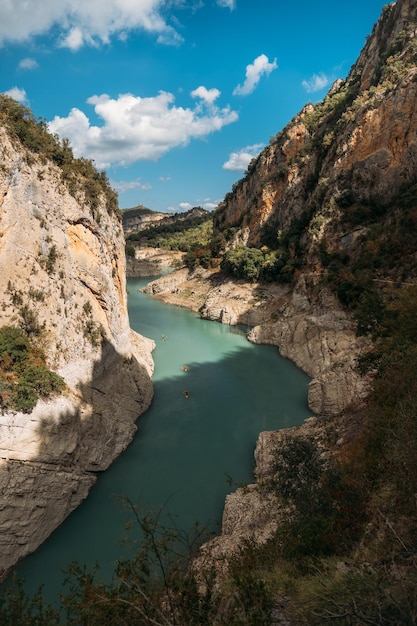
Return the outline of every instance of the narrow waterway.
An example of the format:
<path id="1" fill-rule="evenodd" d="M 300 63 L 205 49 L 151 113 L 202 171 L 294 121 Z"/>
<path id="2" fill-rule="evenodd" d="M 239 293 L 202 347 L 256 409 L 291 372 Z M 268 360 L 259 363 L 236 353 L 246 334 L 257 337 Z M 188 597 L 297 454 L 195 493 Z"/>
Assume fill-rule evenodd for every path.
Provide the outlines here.
<path id="1" fill-rule="evenodd" d="M 119 503 L 120 496 L 126 496 L 146 510 L 162 510 L 174 516 L 180 528 L 187 528 L 197 521 L 215 531 L 219 527 L 225 495 L 233 489 L 229 477 L 235 483 L 252 482 L 253 454 L 258 433 L 264 430 L 274 430 L 300 424 L 310 414 L 307 405 L 308 377 L 290 362 L 281 358 L 276 348 L 269 346 L 256 346 L 247 341 L 244 330 L 200 319 L 198 315 L 181 308 L 162 304 L 137 291 L 150 279 L 129 279 L 128 283 L 130 323 L 134 329 L 155 341 L 155 396 L 151 408 L 138 421 L 138 431 L 132 444 L 98 480 L 86 501 L 66 520 L 38 550 L 19 565 L 18 574 L 26 579 L 25 588 L 32 593 L 42 583 L 48 599 L 52 599 L 62 586 L 61 570 L 74 560 L 91 568 L 98 560 L 103 578 L 109 578 L 113 565 L 124 549 L 122 542 L 125 524 L 132 517 Z"/>

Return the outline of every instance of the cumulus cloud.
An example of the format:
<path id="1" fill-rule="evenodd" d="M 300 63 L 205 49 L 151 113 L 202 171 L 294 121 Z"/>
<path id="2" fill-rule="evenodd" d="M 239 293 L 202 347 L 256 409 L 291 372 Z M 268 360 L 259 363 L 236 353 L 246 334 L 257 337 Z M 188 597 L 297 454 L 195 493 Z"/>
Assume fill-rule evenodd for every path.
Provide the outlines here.
<path id="1" fill-rule="evenodd" d="M 208 198 L 203 201 L 200 199 L 198 199 L 192 204 L 188 202 L 180 202 L 177 207 L 170 206 L 168 211 L 177 212 L 184 212 L 188 211 L 197 206 L 205 208 L 207 210 L 212 210 L 218 207 L 219 202 L 216 203 L 212 202 L 210 198 Z"/>
<path id="2" fill-rule="evenodd" d="M 9 96 L 17 101 L 21 103 L 27 103 L 28 101 L 27 95 L 25 89 L 19 88 L 16 86 L 3 93 L 8 96 Z"/>
<path id="3" fill-rule="evenodd" d="M 224 8 L 228 8 L 233 11 L 236 5 L 235 0 L 217 0 L 218 7 L 219 6 Z"/>
<path id="4" fill-rule="evenodd" d="M 236 87 L 233 92 L 233 95 L 242 95 L 240 96 L 248 95 L 253 92 L 263 75 L 269 75 L 272 71 L 278 67 L 277 61 L 276 59 L 271 63 L 265 54 L 262 54 L 254 60 L 252 64 L 247 65 L 246 70 L 246 77 L 244 83 Z"/>
<path id="5" fill-rule="evenodd" d="M 216 203 L 208 201 L 205 201 L 203 204 L 203 208 L 210 211 L 214 210 L 218 205 L 220 201 L 216 202 Z"/>
<path id="6" fill-rule="evenodd" d="M 213 99 L 210 95 L 207 106 L 204 98 L 199 100 L 194 108 L 186 108 L 174 105 L 174 97 L 171 93 L 160 91 L 157 96 L 144 98 L 130 94 L 122 94 L 115 100 L 105 94 L 91 97 L 86 101 L 94 106 L 95 114 L 104 121 L 101 126 L 92 125 L 85 113 L 74 107 L 66 118 L 56 116 L 49 124 L 50 131 L 70 140 L 75 156 L 83 156 L 95 160 L 98 167 L 107 168 L 114 164 L 125 165 L 141 160 L 156 160 L 175 147 L 187 145 L 192 139 L 203 138 L 238 119 L 238 114 L 229 107 L 219 108 L 213 104 Z M 200 86 L 199 96 L 213 92 Z"/>
<path id="7" fill-rule="evenodd" d="M 255 145 L 248 146 L 236 152 L 232 152 L 229 157 L 228 161 L 225 162 L 222 167 L 227 170 L 232 171 L 245 171 L 252 159 L 256 157 L 264 146 L 264 144 L 253 144 Z"/>
<path id="8" fill-rule="evenodd" d="M 0 45 L 6 42 L 22 42 L 34 36 L 46 33 L 55 27 L 60 34 L 60 45 L 75 50 L 86 44 L 95 45 L 108 42 L 111 36 L 116 34 L 121 36 L 128 31 L 140 29 L 156 35 L 160 43 L 175 45 L 181 42 L 182 38 L 172 27 L 167 24 L 161 12 L 164 6 L 171 3 L 166 0 L 111 0 L 104 2 L 100 0 L 86 0 L 75 2 L 67 0 L 37 0 L 30 2 L 26 0 L 13 0 L 13 2 L 0 2 Z"/>
<path id="9" fill-rule="evenodd" d="M 194 98 L 200 98 L 208 104 L 213 104 L 215 100 L 219 97 L 221 92 L 215 88 L 208 89 L 204 86 L 200 86 L 191 92 L 191 96 Z"/>
<path id="10" fill-rule="evenodd" d="M 302 85 L 308 93 L 312 93 L 320 90 L 326 87 L 331 83 L 331 79 L 323 73 L 319 74 L 314 74 L 310 79 L 302 81 Z"/>
<path id="11" fill-rule="evenodd" d="M 39 66 L 36 60 L 31 58 L 25 58 L 20 61 L 18 65 L 19 69 L 29 70 L 33 70 L 38 68 Z"/>
<path id="12" fill-rule="evenodd" d="M 142 183 L 140 179 L 132 181 L 110 181 L 112 187 L 119 193 L 123 193 L 132 189 L 147 190 L 151 189 L 153 187 L 148 183 Z"/>

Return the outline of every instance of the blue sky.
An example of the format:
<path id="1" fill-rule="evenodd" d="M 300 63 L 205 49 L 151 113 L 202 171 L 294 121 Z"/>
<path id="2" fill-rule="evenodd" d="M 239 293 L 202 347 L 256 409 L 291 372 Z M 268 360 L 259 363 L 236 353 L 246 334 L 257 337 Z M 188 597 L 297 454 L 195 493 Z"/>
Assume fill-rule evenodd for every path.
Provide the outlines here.
<path id="1" fill-rule="evenodd" d="M 118 191 L 120 208 L 131 208 L 141 203 L 152 210 L 178 212 L 200 205 L 212 210 L 242 175 L 249 162 L 307 103 L 322 100 L 335 78 L 345 78 L 387 2 L 380 0 L 321 1 L 241 0 L 12 0 L 0 0 L 0 89 L 31 108 L 34 114 L 47 120 L 52 131 L 69 138 L 75 155 L 94 159 L 97 166 L 105 169 L 113 187 Z"/>

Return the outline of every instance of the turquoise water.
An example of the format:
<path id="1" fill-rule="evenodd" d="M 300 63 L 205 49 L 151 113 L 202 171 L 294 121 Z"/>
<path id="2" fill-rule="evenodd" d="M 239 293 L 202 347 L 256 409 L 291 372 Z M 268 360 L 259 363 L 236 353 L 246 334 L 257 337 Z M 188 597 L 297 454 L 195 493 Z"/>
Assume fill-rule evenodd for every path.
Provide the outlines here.
<path id="1" fill-rule="evenodd" d="M 125 523 L 132 517 L 119 503 L 120 496 L 126 496 L 146 510 L 162 510 L 174 516 L 180 528 L 187 528 L 197 521 L 214 531 L 218 529 L 226 494 L 233 490 L 228 477 L 237 483 L 253 481 L 253 454 L 258 434 L 263 430 L 274 430 L 299 424 L 310 415 L 307 405 L 308 377 L 290 362 L 281 358 L 276 348 L 269 346 L 256 346 L 247 341 L 243 329 L 207 321 L 184 309 L 163 304 L 137 291 L 150 279 L 128 279 L 130 323 L 134 329 L 155 341 L 156 345 L 153 355 L 155 363 L 154 387 L 155 395 L 151 408 L 138 421 L 138 431 L 131 445 L 99 479 L 88 497 L 33 555 L 26 558 L 18 567 L 18 573 L 25 578 L 27 591 L 32 592 L 42 583 L 47 597 L 51 600 L 62 586 L 61 570 L 74 560 L 91 568 L 98 560 L 103 578 L 109 578 L 115 561 L 121 556 Z M 186 389 L 189 395 L 188 400 L 183 396 Z"/>

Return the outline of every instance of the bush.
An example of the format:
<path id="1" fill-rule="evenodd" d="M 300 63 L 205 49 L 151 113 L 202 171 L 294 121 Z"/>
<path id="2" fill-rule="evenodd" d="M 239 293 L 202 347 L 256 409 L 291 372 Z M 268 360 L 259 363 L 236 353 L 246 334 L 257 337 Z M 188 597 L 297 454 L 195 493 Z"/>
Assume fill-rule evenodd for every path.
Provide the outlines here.
<path id="1" fill-rule="evenodd" d="M 9 408 L 25 412 L 31 411 L 39 398 L 47 398 L 64 390 L 65 384 L 62 378 L 47 368 L 43 352 L 31 343 L 23 329 L 12 327 L 1 327 L 0 332 L 0 407 Z"/>
<path id="2" fill-rule="evenodd" d="M 30 344 L 27 336 L 22 329 L 14 327 L 2 327 L 0 330 L 0 368 L 4 371 L 12 371 L 21 372 L 29 357 L 30 351 Z"/>
<path id="3" fill-rule="evenodd" d="M 282 544 L 282 553 L 285 558 L 296 560 L 341 553 L 351 546 L 357 539 L 361 530 L 364 517 L 364 512 L 361 496 L 356 485 L 353 485 L 344 472 L 323 458 L 312 440 L 299 436 L 288 436 L 283 442 L 277 453 L 274 467 L 275 477 L 273 484 L 280 497 L 291 506 L 292 513 L 278 527 L 277 534 Z"/>
<path id="4" fill-rule="evenodd" d="M 135 248 L 132 244 L 126 243 L 125 248 L 126 257 L 135 258 Z"/>

